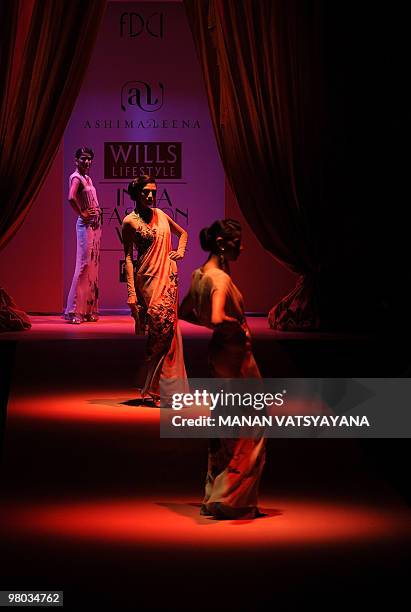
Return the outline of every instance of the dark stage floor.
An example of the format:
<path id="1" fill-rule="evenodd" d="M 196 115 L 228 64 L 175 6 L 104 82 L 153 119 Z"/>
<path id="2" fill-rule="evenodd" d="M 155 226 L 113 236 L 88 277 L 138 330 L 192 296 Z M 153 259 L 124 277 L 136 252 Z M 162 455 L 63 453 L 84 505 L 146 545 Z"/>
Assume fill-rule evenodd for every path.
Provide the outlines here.
<path id="1" fill-rule="evenodd" d="M 89 339 L 111 339 L 129 338 L 133 331 L 133 321 L 131 317 L 125 314 L 116 315 L 102 315 L 97 323 L 84 323 L 80 325 L 73 325 L 66 322 L 62 317 L 57 315 L 41 316 L 31 316 L 32 328 L 28 333 L 16 333 L 10 332 L 1 334 L 0 340 L 17 340 L 21 342 L 38 340 Z M 301 340 L 309 337 L 325 341 L 334 341 L 352 339 L 366 340 L 370 337 L 366 335 L 355 335 L 320 332 L 313 333 L 293 332 L 281 332 L 272 330 L 269 326 L 266 316 L 248 316 L 247 320 L 254 339 L 280 340 Z M 192 339 L 194 337 L 207 337 L 211 336 L 211 331 L 199 326 L 193 325 L 184 321 L 179 321 L 184 337 Z"/>
<path id="2" fill-rule="evenodd" d="M 206 464 L 206 440 L 159 439 L 159 409 L 129 405 L 134 393 L 133 378 L 144 348 L 144 339 L 133 337 L 130 317 L 103 317 L 99 323 L 73 327 L 56 317 L 34 317 L 32 331 L 15 335 L 3 334 L 0 341 L 3 356 L 9 359 L 11 378 L 1 476 L 0 533 L 0 589 L 64 589 L 65 609 L 156 610 L 258 610 L 263 609 L 300 610 L 301 606 L 323 609 L 349 603 L 352 608 L 386 600 L 394 610 L 396 598 L 408 591 L 409 557 L 411 549 L 411 511 L 395 482 L 380 461 L 385 449 L 349 439 L 268 440 L 267 461 L 261 488 L 261 506 L 267 516 L 254 521 L 215 521 L 198 515 Z M 257 355 L 265 375 L 280 376 L 314 371 L 313 359 L 326 362 L 336 370 L 349 364 L 349 355 L 368 350 L 372 339 L 325 335 L 279 334 L 267 329 L 265 318 L 250 319 Z M 190 375 L 204 374 L 209 331 L 182 323 L 186 360 Z M 377 440 L 367 442 L 385 445 L 389 441 Z"/>
<path id="3" fill-rule="evenodd" d="M 369 377 L 405 375 L 410 363 L 407 338 L 403 338 L 403 351 L 398 334 L 391 336 L 340 333 L 298 332 L 280 332 L 270 329 L 266 317 L 249 316 L 248 320 L 253 339 L 253 349 L 261 371 L 264 377 L 309 377 Z M 26 355 L 28 363 L 45 360 L 49 369 L 47 373 L 35 373 L 42 379 L 44 374 L 47 381 L 54 377 L 61 380 L 60 369 L 63 368 L 69 378 L 73 375 L 77 383 L 82 384 L 83 378 L 76 375 L 78 360 L 94 364 L 88 370 L 89 380 L 99 384 L 104 376 L 107 384 L 120 382 L 129 385 L 134 375 L 139 358 L 144 348 L 145 338 L 135 336 L 133 332 L 133 321 L 129 315 L 102 316 L 97 323 L 88 323 L 77 326 L 71 325 L 58 316 L 31 316 L 32 328 L 29 332 L 0 334 L 0 346 L 8 345 L 8 351 Z M 207 371 L 206 353 L 211 331 L 185 322 L 180 322 L 183 336 L 186 366 L 189 376 L 204 376 Z M 30 372 L 20 372 L 23 378 L 31 377 Z M 80 340 L 81 351 L 78 350 L 78 343 L 72 340 Z"/>

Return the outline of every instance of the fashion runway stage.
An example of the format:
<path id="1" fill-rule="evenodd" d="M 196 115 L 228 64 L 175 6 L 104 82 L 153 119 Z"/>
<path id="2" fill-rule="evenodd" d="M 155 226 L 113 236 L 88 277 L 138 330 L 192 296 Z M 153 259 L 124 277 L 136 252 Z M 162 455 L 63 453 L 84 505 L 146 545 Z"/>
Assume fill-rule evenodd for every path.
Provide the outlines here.
<path id="1" fill-rule="evenodd" d="M 66 610 L 107 607 L 113 610 L 209 610 L 214 597 L 219 597 L 214 609 L 259 609 L 276 605 L 282 610 L 293 610 L 309 601 L 320 610 L 335 596 L 365 602 L 391 597 L 391 605 L 408 584 L 408 558 L 411 547 L 411 510 L 361 441 L 340 439 L 268 440 L 266 467 L 261 485 L 260 506 L 266 516 L 252 521 L 218 521 L 199 515 L 207 457 L 207 441 L 192 439 L 175 440 L 159 438 L 159 409 L 135 405 L 133 379 L 139 358 L 143 355 L 144 339 L 133 336 L 132 320 L 127 316 L 103 317 L 99 322 L 72 327 L 57 317 L 33 317 L 33 329 L 26 333 L 1 335 L 2 354 L 12 363 L 1 476 L 0 531 L 2 584 L 11 589 L 64 590 Z M 340 346 L 333 367 L 337 368 L 371 339 L 352 339 L 335 336 L 280 335 L 268 329 L 264 318 L 250 318 L 256 353 L 266 376 L 284 375 L 293 371 L 302 372 L 311 350 L 325 361 Z M 204 374 L 209 331 L 182 323 L 187 368 L 191 375 Z"/>
<path id="2" fill-rule="evenodd" d="M 47 385 L 54 381 L 75 381 L 75 385 L 85 383 L 112 385 L 124 384 L 128 388 L 134 379 L 138 361 L 143 355 L 145 337 L 134 335 L 134 323 L 129 315 L 122 314 L 114 316 L 102 316 L 97 323 L 69 324 L 59 316 L 31 316 L 32 330 L 22 333 L 3 333 L 0 337 L 0 347 L 6 345 L 11 355 L 15 350 L 23 357 L 16 360 L 15 378 L 37 378 L 40 386 Z M 399 349 L 398 338 L 384 338 L 368 335 L 307 332 L 281 332 L 270 329 L 265 316 L 248 316 L 247 320 L 252 333 L 253 349 L 263 377 L 352 377 L 399 376 L 409 357 L 403 358 Z M 184 344 L 185 361 L 188 375 L 192 377 L 204 377 L 207 372 L 207 347 L 212 331 L 203 327 L 180 321 Z M 28 364 L 30 371 L 18 371 L 23 362 Z M 87 369 L 87 378 L 80 374 L 83 367 Z M 43 369 L 42 363 L 47 364 L 47 373 Z M 394 352 L 390 347 L 391 342 L 396 347 Z"/>

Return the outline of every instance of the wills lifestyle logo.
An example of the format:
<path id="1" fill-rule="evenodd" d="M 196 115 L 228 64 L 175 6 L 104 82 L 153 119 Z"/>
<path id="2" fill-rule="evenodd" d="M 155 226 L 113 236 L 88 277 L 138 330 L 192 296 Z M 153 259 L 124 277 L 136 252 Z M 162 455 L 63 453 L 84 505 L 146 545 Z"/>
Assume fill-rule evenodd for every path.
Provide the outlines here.
<path id="1" fill-rule="evenodd" d="M 135 38 L 143 35 L 147 35 L 154 38 L 164 38 L 164 14 L 157 12 L 153 13 L 147 17 L 140 13 L 130 12 L 123 12 L 120 17 L 120 38 Z"/>
<path id="2" fill-rule="evenodd" d="M 146 112 L 154 112 L 162 108 L 164 101 L 164 85 L 159 82 L 157 87 L 153 87 L 148 83 L 144 81 L 128 81 L 122 85 L 121 92 L 121 110 L 126 111 L 128 107 L 137 107 Z"/>
<path id="3" fill-rule="evenodd" d="M 126 179 L 132 179 L 146 174 L 158 179 L 180 179 L 182 176 L 182 142 L 106 142 L 104 145 L 104 179 L 111 179 L 119 178 Z"/>

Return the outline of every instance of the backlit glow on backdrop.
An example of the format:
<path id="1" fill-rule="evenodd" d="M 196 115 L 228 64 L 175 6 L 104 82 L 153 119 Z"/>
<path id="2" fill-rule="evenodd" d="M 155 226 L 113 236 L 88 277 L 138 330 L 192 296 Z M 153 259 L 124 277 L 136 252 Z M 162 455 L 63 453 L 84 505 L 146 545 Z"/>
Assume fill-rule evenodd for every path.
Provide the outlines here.
<path id="1" fill-rule="evenodd" d="M 213 133 L 200 69 L 182 3 L 117 2 L 109 3 L 89 68 L 64 138 L 65 191 L 63 195 L 64 207 L 65 263 L 64 267 L 65 297 L 68 292 L 74 268 L 76 243 L 75 234 L 76 217 L 67 202 L 68 177 L 74 170 L 74 151 L 81 146 L 93 147 L 95 155 L 91 174 L 103 212 L 103 228 L 100 276 L 100 310 L 126 308 L 126 288 L 122 276 L 123 253 L 121 239 L 121 221 L 133 207 L 126 191 L 128 183 L 136 176 L 145 173 L 155 176 L 158 183 L 157 205 L 189 232 L 188 250 L 185 259 L 179 263 L 181 298 L 188 287 L 192 270 L 203 262 L 205 255 L 199 247 L 198 235 L 201 228 L 224 215 L 224 176 Z"/>

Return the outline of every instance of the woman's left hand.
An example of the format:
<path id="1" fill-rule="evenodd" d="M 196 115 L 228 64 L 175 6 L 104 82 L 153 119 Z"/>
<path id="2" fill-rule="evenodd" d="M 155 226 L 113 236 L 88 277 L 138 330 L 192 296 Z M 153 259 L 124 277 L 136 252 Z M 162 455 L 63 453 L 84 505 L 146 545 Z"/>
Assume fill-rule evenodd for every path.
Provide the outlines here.
<path id="1" fill-rule="evenodd" d="M 174 261 L 180 260 L 183 259 L 183 255 L 181 254 L 177 251 L 170 251 L 169 256 L 170 259 Z"/>

